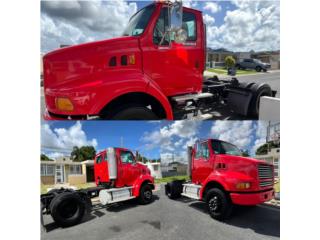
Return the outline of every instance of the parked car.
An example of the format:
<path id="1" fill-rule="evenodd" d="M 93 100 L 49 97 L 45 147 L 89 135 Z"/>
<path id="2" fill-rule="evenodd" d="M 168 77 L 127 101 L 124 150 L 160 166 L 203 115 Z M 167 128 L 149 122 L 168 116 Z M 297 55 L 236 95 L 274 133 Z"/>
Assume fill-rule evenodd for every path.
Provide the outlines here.
<path id="1" fill-rule="evenodd" d="M 242 70 L 249 69 L 253 69 L 257 71 L 257 72 L 261 72 L 262 71 L 266 72 L 271 66 L 270 64 L 266 63 L 263 62 L 258 59 L 244 59 L 242 60 L 236 64 L 236 67 L 239 69 L 244 69 Z"/>

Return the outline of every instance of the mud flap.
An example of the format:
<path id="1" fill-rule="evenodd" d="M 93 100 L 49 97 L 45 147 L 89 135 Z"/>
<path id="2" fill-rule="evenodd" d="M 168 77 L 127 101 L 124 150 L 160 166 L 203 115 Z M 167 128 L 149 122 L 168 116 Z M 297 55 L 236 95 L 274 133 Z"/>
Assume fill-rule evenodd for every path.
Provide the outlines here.
<path id="1" fill-rule="evenodd" d="M 233 89 L 228 89 L 229 92 L 227 100 L 228 107 L 233 111 L 238 114 L 240 114 L 246 116 L 247 116 L 250 102 L 252 98 L 252 92 L 247 90 Z"/>

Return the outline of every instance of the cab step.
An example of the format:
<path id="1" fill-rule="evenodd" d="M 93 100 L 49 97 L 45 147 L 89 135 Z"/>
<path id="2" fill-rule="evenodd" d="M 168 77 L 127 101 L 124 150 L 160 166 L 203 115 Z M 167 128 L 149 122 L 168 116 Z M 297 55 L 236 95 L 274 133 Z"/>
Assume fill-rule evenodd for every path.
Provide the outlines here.
<path id="1" fill-rule="evenodd" d="M 213 96 L 213 94 L 207 92 L 207 93 L 194 94 L 190 94 L 178 96 L 172 97 L 172 99 L 176 102 L 184 102 L 190 100 L 196 100 L 204 98 L 208 98 Z"/>

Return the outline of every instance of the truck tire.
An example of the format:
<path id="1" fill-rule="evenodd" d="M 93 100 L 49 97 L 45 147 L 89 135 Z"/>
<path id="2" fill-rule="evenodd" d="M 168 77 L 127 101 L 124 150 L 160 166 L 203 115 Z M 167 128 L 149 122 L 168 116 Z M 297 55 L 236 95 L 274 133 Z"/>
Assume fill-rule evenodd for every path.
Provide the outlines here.
<path id="1" fill-rule="evenodd" d="M 258 66 L 254 69 L 258 72 L 261 72 L 262 68 L 259 66 Z"/>
<path id="2" fill-rule="evenodd" d="M 103 118 L 107 118 L 113 120 L 157 120 L 160 118 L 148 108 L 144 106 L 137 104 L 131 104 L 125 106 L 120 109 L 113 112 L 104 116 L 103 117 Z"/>
<path id="3" fill-rule="evenodd" d="M 80 195 L 74 192 L 63 192 L 55 197 L 52 201 L 50 205 L 50 209 L 51 215 L 55 222 L 61 226 L 63 227 L 67 227 L 72 226 L 80 222 L 84 215 L 85 211 L 85 202 L 81 199 Z"/>
<path id="4" fill-rule="evenodd" d="M 265 96 L 272 96 L 272 92 L 271 88 L 268 84 L 256 85 L 258 84 L 254 84 L 252 85 L 251 86 L 251 90 L 253 94 L 252 98 L 250 102 L 248 111 L 248 115 L 252 117 L 258 117 L 259 113 L 260 97 Z"/>
<path id="5" fill-rule="evenodd" d="M 207 194 L 206 200 L 209 213 L 212 218 L 218 220 L 222 220 L 227 219 L 230 215 L 232 211 L 232 203 L 228 195 L 223 191 L 217 188 L 213 188 L 208 191 Z"/>
<path id="6" fill-rule="evenodd" d="M 181 197 L 182 187 L 182 182 L 180 181 L 173 181 L 171 182 L 166 184 L 165 189 L 165 194 L 171 199 L 177 199 Z"/>
<path id="7" fill-rule="evenodd" d="M 151 203 L 153 199 L 153 195 L 151 186 L 149 184 L 145 184 L 140 188 L 140 192 L 138 200 L 140 204 L 144 204 L 143 205 Z"/>

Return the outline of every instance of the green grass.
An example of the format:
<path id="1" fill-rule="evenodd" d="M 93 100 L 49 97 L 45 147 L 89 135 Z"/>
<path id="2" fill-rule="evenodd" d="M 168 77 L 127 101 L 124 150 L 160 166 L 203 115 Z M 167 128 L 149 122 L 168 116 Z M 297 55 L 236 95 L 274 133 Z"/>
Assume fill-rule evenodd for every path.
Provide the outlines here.
<path id="1" fill-rule="evenodd" d="M 95 183 L 87 183 L 83 184 L 77 184 L 71 185 L 69 186 L 73 186 L 77 188 L 78 189 L 82 189 L 91 187 L 95 187 L 96 186 Z M 55 186 L 53 185 L 47 185 L 41 184 L 41 194 L 47 193 L 47 189 L 49 188 L 53 188 Z"/>
<path id="2" fill-rule="evenodd" d="M 212 69 L 207 69 L 207 71 L 212 72 L 217 74 L 226 75 L 227 75 L 227 69 L 221 68 L 213 68 L 215 69 L 210 68 Z M 254 70 L 238 70 L 237 68 L 236 75 L 241 75 L 254 74 L 258 73 Z"/>
<path id="3" fill-rule="evenodd" d="M 177 176 L 167 177 L 159 179 L 155 179 L 155 183 L 165 183 L 170 182 L 174 180 L 188 180 L 189 178 L 189 177 L 185 175 L 183 176 Z"/>

